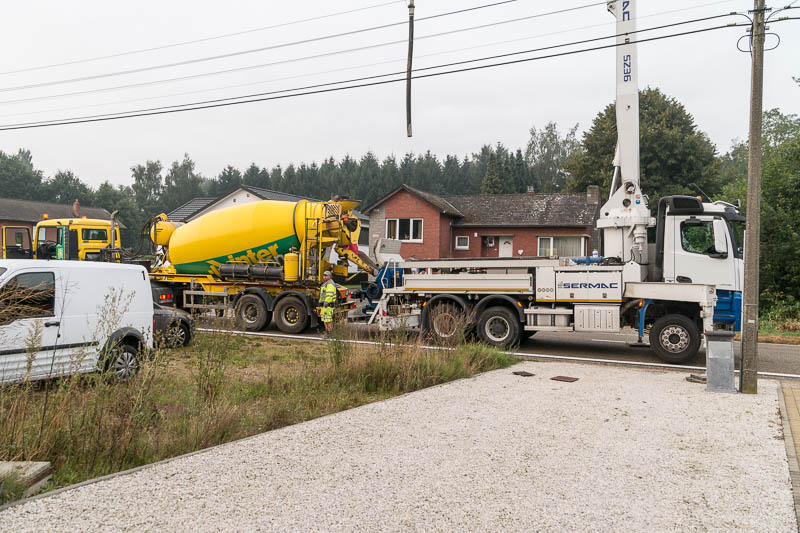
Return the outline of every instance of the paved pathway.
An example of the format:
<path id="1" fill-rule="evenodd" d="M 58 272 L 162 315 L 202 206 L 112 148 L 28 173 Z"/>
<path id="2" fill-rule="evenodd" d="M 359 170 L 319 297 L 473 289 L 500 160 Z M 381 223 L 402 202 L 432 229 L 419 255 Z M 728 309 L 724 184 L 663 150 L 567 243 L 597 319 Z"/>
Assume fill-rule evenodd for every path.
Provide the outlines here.
<path id="1" fill-rule="evenodd" d="M 704 393 L 705 386 L 687 382 L 683 373 L 555 363 L 526 363 L 292 426 L 35 500 L 0 511 L 0 531 L 192 531 L 441 531 L 797 531 L 785 444 L 781 434 L 779 383 L 761 379 L 758 396 Z M 550 380 L 557 374 L 578 377 L 574 384 Z M 529 378 L 511 374 L 521 369 L 536 374 Z"/>
<path id="2" fill-rule="evenodd" d="M 800 458 L 800 381 L 796 380 L 785 380 L 781 383 L 786 410 L 785 416 L 788 421 L 790 426 L 790 430 L 785 429 L 786 448 L 791 478 L 794 494 L 794 501 L 796 514 L 799 526 L 800 524 L 800 466 L 797 459 Z"/>

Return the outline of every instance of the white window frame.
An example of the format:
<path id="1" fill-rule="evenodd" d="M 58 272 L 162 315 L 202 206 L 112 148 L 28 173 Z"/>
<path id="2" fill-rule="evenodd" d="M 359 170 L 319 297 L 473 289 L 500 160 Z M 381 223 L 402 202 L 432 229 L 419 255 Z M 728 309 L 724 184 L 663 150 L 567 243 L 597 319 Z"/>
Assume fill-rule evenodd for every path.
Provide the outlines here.
<path id="1" fill-rule="evenodd" d="M 539 236 L 537 239 L 537 257 L 541 248 L 541 241 L 544 239 L 549 240 L 549 243 L 547 247 L 548 253 L 549 254 L 543 257 L 551 257 L 553 252 L 553 237 L 581 237 L 581 248 L 584 252 L 578 257 L 582 257 L 588 255 L 587 248 L 587 243 L 588 237 L 585 235 L 556 235 L 554 236 Z"/>
<path id="2" fill-rule="evenodd" d="M 387 218 L 385 221 L 385 230 L 384 235 L 391 239 L 400 240 L 405 243 L 423 243 L 424 231 L 424 219 L 422 218 L 398 217 L 400 218 Z M 414 221 L 420 221 L 420 239 L 411 239 L 403 240 L 399 239 L 399 221 L 405 219 L 409 220 L 410 228 L 410 234 L 413 235 Z M 393 236 L 389 236 L 389 225 L 390 221 L 396 221 L 395 228 L 395 232 Z"/>
<path id="3" fill-rule="evenodd" d="M 463 235 L 458 235 L 456 236 L 455 237 L 455 249 L 458 250 L 468 250 L 470 249 L 469 242 L 469 236 Z M 466 239 L 466 246 L 463 246 L 458 244 L 459 240 L 460 239 Z"/>

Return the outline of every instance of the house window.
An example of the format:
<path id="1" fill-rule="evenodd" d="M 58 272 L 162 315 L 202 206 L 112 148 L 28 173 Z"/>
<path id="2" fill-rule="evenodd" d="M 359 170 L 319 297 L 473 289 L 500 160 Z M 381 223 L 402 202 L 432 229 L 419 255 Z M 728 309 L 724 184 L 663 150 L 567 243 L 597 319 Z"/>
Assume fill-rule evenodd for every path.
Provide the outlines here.
<path id="1" fill-rule="evenodd" d="M 554 236 L 550 237 L 539 237 L 538 242 L 539 244 L 538 255 L 544 257 L 558 256 L 559 257 L 580 257 L 586 255 L 585 248 L 585 236 Z"/>
<path id="2" fill-rule="evenodd" d="M 404 242 L 423 242 L 423 219 L 419 218 L 399 218 L 395 219 L 386 219 L 386 238 L 400 240 Z"/>
<path id="3" fill-rule="evenodd" d="M 495 245 L 495 237 L 493 236 L 490 236 L 486 237 L 486 243 L 487 247 L 494 247 Z"/>
<path id="4" fill-rule="evenodd" d="M 469 236 L 456 236 L 455 247 L 456 250 L 469 250 Z"/>

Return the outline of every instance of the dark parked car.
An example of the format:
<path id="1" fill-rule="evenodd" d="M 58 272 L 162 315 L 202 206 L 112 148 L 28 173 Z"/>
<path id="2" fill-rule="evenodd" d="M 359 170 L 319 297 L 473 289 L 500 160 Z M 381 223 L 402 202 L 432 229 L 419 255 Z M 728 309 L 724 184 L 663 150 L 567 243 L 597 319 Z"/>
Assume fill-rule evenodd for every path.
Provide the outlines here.
<path id="1" fill-rule="evenodd" d="M 156 342 L 161 345 L 174 348 L 188 345 L 191 339 L 193 322 L 190 314 L 182 310 L 170 307 L 166 307 L 154 302 L 153 306 L 154 310 L 154 333 Z"/>

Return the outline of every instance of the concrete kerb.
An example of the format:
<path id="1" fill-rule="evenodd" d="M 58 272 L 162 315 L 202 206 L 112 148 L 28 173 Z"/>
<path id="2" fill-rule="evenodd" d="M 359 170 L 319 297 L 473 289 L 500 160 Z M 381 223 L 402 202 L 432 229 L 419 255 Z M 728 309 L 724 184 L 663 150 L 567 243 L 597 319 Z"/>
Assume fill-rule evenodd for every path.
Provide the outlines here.
<path id="1" fill-rule="evenodd" d="M 800 531 L 800 465 L 798 461 L 792 428 L 789 420 L 787 407 L 782 384 L 778 388 L 778 392 L 781 418 L 783 427 L 783 433 L 786 452 L 789 467 L 790 479 L 793 494 L 795 513 L 798 528 Z"/>

